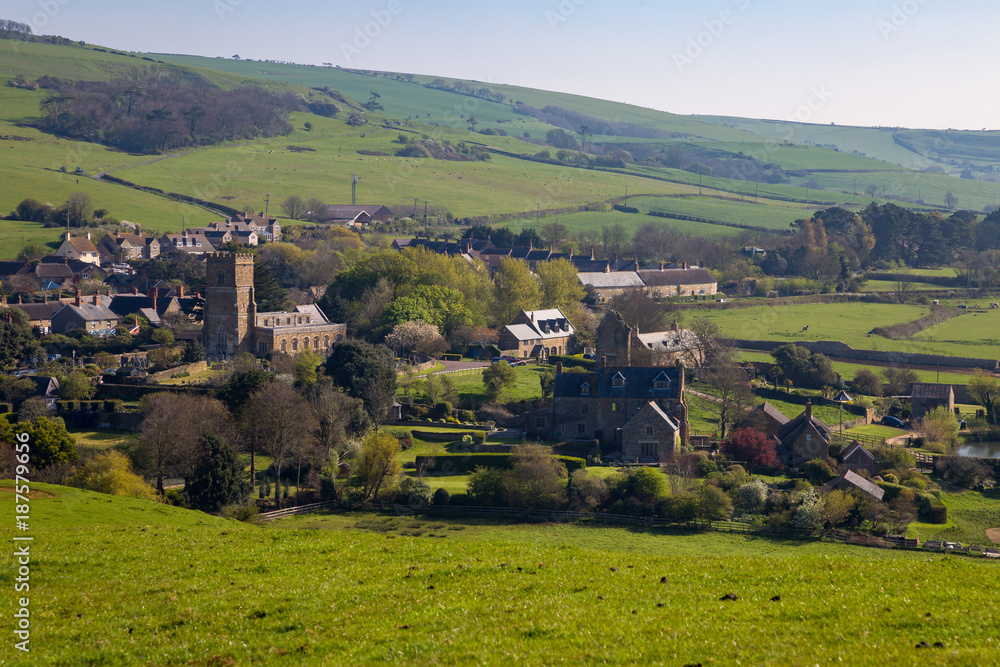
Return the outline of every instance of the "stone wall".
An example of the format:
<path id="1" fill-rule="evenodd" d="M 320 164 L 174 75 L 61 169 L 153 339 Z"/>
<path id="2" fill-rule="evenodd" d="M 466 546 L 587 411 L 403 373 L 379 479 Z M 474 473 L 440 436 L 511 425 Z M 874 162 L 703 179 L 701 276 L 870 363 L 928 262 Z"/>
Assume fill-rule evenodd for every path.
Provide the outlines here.
<path id="1" fill-rule="evenodd" d="M 185 372 L 193 375 L 208 370 L 208 365 L 206 361 L 201 361 L 172 368 L 152 374 L 149 377 L 152 381 L 157 382 L 168 379 L 177 374 Z"/>
<path id="2" fill-rule="evenodd" d="M 981 369 L 991 371 L 997 370 L 1000 365 L 996 359 L 981 359 L 940 355 L 879 350 L 859 350 L 839 341 L 795 341 L 794 344 L 807 348 L 812 352 L 817 352 L 828 356 L 863 361 L 868 361 L 892 364 L 902 364 L 959 368 Z M 728 339 L 727 344 L 732 347 L 770 352 L 789 341 L 774 341 L 735 339 Z"/>

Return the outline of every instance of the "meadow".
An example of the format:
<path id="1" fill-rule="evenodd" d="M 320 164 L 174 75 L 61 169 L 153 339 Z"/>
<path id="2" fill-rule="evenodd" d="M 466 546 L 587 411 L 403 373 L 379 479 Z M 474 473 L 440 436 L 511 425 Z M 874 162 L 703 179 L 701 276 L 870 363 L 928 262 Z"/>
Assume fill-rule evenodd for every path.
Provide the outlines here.
<path id="1" fill-rule="evenodd" d="M 644 529 L 599 528 L 582 525 L 527 525 L 358 514 L 296 517 L 263 528 L 153 503 L 39 484 L 32 502 L 31 657 L 9 655 L 10 664 L 344 664 L 558 664 L 666 662 L 672 664 L 805 664 L 839 662 L 855 665 L 927 662 L 985 665 L 998 659 L 995 632 L 1000 617 L 989 582 L 998 576 L 995 563 L 938 555 L 899 553 L 834 544 Z M 5 567 L 0 579 L 11 587 L 13 570 Z M 922 641 L 940 648 L 916 648 Z M 13 528 L 0 529 L 8 540 Z"/>
<path id="2" fill-rule="evenodd" d="M 943 383 L 957 385 L 967 384 L 973 374 L 956 372 L 945 370 L 940 371 L 930 370 L 914 370 L 920 382 Z M 831 361 L 832 368 L 846 380 L 852 379 L 862 369 L 871 370 L 879 374 L 883 367 L 868 364 Z M 743 361 L 757 361 L 773 363 L 774 359 L 769 353 L 749 350 L 739 350 L 736 357 Z"/>

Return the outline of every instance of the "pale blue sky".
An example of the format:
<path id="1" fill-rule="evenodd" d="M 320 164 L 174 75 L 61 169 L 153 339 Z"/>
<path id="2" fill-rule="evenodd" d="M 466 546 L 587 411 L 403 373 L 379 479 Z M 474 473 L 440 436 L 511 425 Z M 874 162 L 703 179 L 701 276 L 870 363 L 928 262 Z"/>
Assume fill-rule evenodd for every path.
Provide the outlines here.
<path id="1" fill-rule="evenodd" d="M 38 33 L 56 34 L 122 49 L 278 60 L 449 76 L 584 94 L 674 112 L 804 120 L 821 123 L 971 129 L 1000 128 L 1000 94 L 995 83 L 1000 67 L 1000 50 L 992 47 L 1000 4 L 986 0 L 844 0 L 833 2 L 778 0 L 533 0 L 361 0 L 324 2 L 252 0 L 6 0 L 0 16 L 30 22 Z"/>

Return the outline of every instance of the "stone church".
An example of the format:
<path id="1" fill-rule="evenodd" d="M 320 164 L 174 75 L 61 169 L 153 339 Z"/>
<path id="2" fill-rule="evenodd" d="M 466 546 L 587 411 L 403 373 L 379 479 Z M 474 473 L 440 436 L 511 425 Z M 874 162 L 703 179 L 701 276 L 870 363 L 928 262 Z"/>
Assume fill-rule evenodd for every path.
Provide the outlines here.
<path id="1" fill-rule="evenodd" d="M 206 264 L 206 288 L 203 321 L 202 340 L 209 358 L 221 359 L 247 352 L 261 356 L 274 352 L 281 352 L 293 356 L 308 350 L 328 355 L 335 344 L 346 337 L 346 325 L 342 323 L 331 323 L 316 305 L 301 305 L 288 312 L 258 312 L 254 294 L 254 270 L 253 255 L 246 253 L 217 252 L 208 254 Z"/>

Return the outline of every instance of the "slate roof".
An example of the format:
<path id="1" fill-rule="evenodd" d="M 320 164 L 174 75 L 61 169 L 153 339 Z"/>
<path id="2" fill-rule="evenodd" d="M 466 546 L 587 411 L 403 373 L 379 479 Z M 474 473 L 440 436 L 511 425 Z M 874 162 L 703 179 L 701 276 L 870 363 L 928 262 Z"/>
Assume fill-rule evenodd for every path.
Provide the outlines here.
<path id="1" fill-rule="evenodd" d="M 25 273 L 31 270 L 30 263 L 23 261 L 0 261 L 0 276 L 4 277 L 14 275 L 21 273 Z"/>
<path id="2" fill-rule="evenodd" d="M 69 308 L 81 319 L 85 321 L 104 320 L 118 320 L 119 316 L 110 309 L 103 297 L 98 304 L 94 304 L 88 297 L 88 301 L 82 301 L 80 306 L 77 306 L 73 303 L 65 304 L 64 308 Z"/>
<path id="3" fill-rule="evenodd" d="M 595 288 L 629 288 L 633 287 L 640 288 L 645 286 L 638 274 L 633 271 L 624 271 L 620 272 L 578 272 L 578 280 L 585 285 L 589 285 Z"/>
<path id="4" fill-rule="evenodd" d="M 700 340 L 693 332 L 687 329 L 681 329 L 677 331 L 672 330 L 642 334 L 637 334 L 639 339 L 646 348 L 661 351 L 673 352 L 700 349 L 701 345 Z"/>
<path id="5" fill-rule="evenodd" d="M 50 320 L 53 315 L 60 310 L 65 304 L 58 301 L 50 301 L 42 303 L 14 304 L 10 304 L 10 307 L 18 308 L 27 314 L 30 321 Z"/>
<path id="6" fill-rule="evenodd" d="M 827 492 L 836 488 L 845 482 L 852 485 L 874 497 L 878 500 L 882 500 L 885 491 L 874 483 L 857 474 L 852 471 L 847 471 L 842 475 L 831 480 L 822 487 L 821 491 Z"/>
<path id="7" fill-rule="evenodd" d="M 555 376 L 554 397 L 577 397 L 581 395 L 580 387 L 585 382 L 589 383 L 592 397 L 599 398 L 647 399 L 678 398 L 680 379 L 679 371 L 675 368 L 649 367 L 605 367 L 590 373 L 565 373 Z M 670 381 L 669 387 L 657 389 L 654 384 L 657 377 L 665 373 Z M 624 379 L 623 386 L 613 386 L 612 380 L 619 373 Z"/>
<path id="8" fill-rule="evenodd" d="M 807 414 L 808 410 L 804 410 L 800 415 L 784 424 L 778 432 L 778 436 L 783 442 L 787 440 L 795 440 L 801 431 L 806 428 L 807 422 Z M 814 427 L 818 431 L 829 441 L 831 431 L 830 427 L 814 416 L 809 419 Z"/>
<path id="9" fill-rule="evenodd" d="M 744 422 L 749 423 L 759 411 L 764 413 L 782 425 L 786 424 L 791 420 L 779 410 L 768 402 L 766 400 L 763 404 L 757 407 L 748 414 Z"/>
<path id="10" fill-rule="evenodd" d="M 656 402 L 651 400 L 644 408 L 650 408 L 661 418 L 671 426 L 674 430 L 678 430 L 680 426 L 679 422 L 664 412 Z M 643 411 L 641 411 L 631 418 L 634 419 Z"/>
<path id="11" fill-rule="evenodd" d="M 846 449 L 841 452 L 841 460 L 846 461 L 856 455 L 862 455 L 873 462 L 875 461 L 874 455 L 870 452 L 856 440 L 854 439 Z"/>
<path id="12" fill-rule="evenodd" d="M 706 269 L 695 267 L 690 267 L 686 269 L 643 269 L 638 271 L 639 276 L 647 286 L 665 286 L 699 284 L 712 284 L 717 283 L 716 278 Z"/>
<path id="13" fill-rule="evenodd" d="M 911 399 L 915 398 L 920 399 L 933 399 L 946 401 L 953 396 L 953 387 L 949 384 L 914 383 L 911 392 Z"/>

